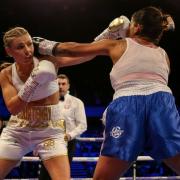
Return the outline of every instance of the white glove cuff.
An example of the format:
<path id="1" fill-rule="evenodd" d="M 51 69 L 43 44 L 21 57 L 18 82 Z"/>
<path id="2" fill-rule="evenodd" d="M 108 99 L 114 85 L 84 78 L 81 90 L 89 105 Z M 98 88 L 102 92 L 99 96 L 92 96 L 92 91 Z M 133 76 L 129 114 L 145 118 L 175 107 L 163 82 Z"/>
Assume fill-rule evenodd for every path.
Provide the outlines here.
<path id="1" fill-rule="evenodd" d="M 35 90 L 39 85 L 39 83 L 38 83 L 32 79 L 31 75 L 27 80 L 23 87 L 22 87 L 18 93 L 18 95 L 20 98 L 21 99 L 26 102 L 30 102 L 31 101 L 31 97 L 33 96 Z"/>
<path id="2" fill-rule="evenodd" d="M 94 41 L 98 41 L 104 39 L 115 39 L 113 40 L 118 39 L 118 31 L 116 32 L 110 32 L 110 31 L 108 28 L 106 29 L 99 35 L 94 39 Z"/>
<path id="3" fill-rule="evenodd" d="M 43 55 L 48 55 L 53 56 L 53 51 L 56 46 L 58 43 L 58 42 L 46 40 L 42 41 L 39 43 L 39 53 Z"/>

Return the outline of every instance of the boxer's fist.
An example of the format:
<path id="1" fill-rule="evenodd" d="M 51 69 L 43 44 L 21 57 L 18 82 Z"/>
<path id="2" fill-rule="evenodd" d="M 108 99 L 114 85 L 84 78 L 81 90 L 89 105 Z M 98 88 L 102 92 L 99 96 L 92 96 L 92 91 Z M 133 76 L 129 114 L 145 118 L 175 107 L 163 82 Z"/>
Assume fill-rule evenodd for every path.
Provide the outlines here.
<path id="1" fill-rule="evenodd" d="M 38 37 L 33 37 L 32 40 L 34 47 L 34 54 L 35 56 L 39 56 L 40 55 L 39 50 L 39 43 L 44 40 L 44 38 Z"/>
<path id="2" fill-rule="evenodd" d="M 128 18 L 125 16 L 123 15 L 119 17 L 114 19 L 109 25 L 109 27 L 108 27 L 111 32 L 113 32 L 120 31 L 125 33 L 121 34 L 121 35 L 123 38 L 127 35 L 123 34 L 126 33 L 129 27 L 130 22 Z"/>
<path id="3" fill-rule="evenodd" d="M 119 17 L 114 19 L 109 25 L 109 27 L 107 28 L 99 35 L 93 40 L 97 41 L 103 39 L 114 39 L 125 38 L 127 35 L 127 30 L 128 32 L 130 22 L 128 18 L 127 17 L 122 15 L 122 16 Z"/>
<path id="4" fill-rule="evenodd" d="M 57 75 L 55 67 L 53 63 L 49 61 L 45 60 L 43 60 L 39 62 L 38 66 L 34 68 L 31 74 L 31 78 L 37 83 L 39 84 L 43 84 L 54 80 L 57 78 Z"/>
<path id="5" fill-rule="evenodd" d="M 34 45 L 35 53 L 36 54 L 44 55 L 48 55 L 52 56 L 54 55 L 54 51 L 56 47 L 59 43 L 59 42 L 52 41 L 39 37 L 33 37 L 32 40 Z"/>

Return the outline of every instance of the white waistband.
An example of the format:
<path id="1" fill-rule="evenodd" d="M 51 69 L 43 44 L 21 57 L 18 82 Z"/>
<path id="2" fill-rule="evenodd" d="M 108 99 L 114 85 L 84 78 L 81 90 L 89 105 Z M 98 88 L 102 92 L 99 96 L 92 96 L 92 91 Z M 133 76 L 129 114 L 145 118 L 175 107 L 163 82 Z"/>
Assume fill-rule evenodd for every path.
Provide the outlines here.
<path id="1" fill-rule="evenodd" d="M 126 96 L 139 95 L 147 95 L 155 93 L 160 91 L 172 93 L 171 89 L 168 86 L 158 82 L 144 82 L 135 82 L 131 81 L 133 82 L 127 82 L 122 84 L 120 88 L 117 90 L 116 91 L 113 96 L 113 99 L 115 99 L 122 96 Z"/>

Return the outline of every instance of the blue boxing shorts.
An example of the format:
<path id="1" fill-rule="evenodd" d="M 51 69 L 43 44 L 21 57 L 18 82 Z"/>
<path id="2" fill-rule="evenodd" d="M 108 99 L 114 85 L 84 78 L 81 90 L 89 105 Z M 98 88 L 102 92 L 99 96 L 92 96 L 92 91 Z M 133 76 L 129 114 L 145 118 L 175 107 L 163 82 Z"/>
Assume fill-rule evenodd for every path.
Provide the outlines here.
<path id="1" fill-rule="evenodd" d="M 140 95 L 126 96 L 120 97 L 111 102 L 107 109 L 106 119 L 105 130 L 104 134 L 105 138 L 101 148 L 101 155 L 105 156 L 114 157 L 123 160 L 131 162 L 137 159 L 137 157 L 140 153 L 144 152 L 148 155 L 157 160 L 160 160 L 172 157 L 180 153 L 180 117 L 175 104 L 174 98 L 172 94 L 167 92 L 158 92 L 148 95 Z"/>

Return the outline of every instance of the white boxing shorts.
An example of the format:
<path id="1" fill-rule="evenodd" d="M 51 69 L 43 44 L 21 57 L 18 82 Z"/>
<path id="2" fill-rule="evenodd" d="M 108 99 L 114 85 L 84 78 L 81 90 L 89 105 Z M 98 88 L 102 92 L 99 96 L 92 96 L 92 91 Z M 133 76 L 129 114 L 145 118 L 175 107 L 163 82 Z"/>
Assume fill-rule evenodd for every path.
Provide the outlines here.
<path id="1" fill-rule="evenodd" d="M 39 155 L 39 157 L 43 160 L 58 156 L 67 155 L 67 143 L 64 139 L 65 129 L 65 125 L 64 121 L 60 117 L 60 108 L 58 104 L 57 105 L 43 106 L 28 107 L 17 115 L 11 117 L 6 127 L 4 128 L 0 138 L 0 159 L 16 160 L 20 160 L 23 156 L 32 151 Z"/>

